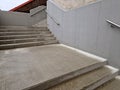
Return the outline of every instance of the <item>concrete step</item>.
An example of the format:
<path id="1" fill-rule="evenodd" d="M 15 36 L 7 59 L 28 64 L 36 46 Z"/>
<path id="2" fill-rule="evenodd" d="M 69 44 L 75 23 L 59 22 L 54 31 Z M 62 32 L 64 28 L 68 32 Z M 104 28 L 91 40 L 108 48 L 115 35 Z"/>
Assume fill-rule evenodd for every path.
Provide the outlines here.
<path id="1" fill-rule="evenodd" d="M 59 41 L 55 39 L 51 40 L 46 40 L 42 43 L 45 45 L 54 44 L 59 44 Z"/>
<path id="2" fill-rule="evenodd" d="M 55 86 L 48 89 L 46 90 L 93 90 L 99 86 L 100 86 L 106 82 L 112 79 L 116 76 L 118 75 L 118 69 L 116 69 L 110 66 L 106 66 L 99 68 L 90 72 L 84 74 L 69 80 Z M 116 89 L 111 89 L 114 90 Z"/>
<path id="3" fill-rule="evenodd" d="M 46 27 L 34 27 L 22 26 L 0 26 L 0 30 L 48 30 L 48 28 Z"/>
<path id="4" fill-rule="evenodd" d="M 0 31 L 1 33 L 6 32 L 37 32 L 46 31 L 50 31 L 48 29 L 44 30 L 43 29 L 39 30 L 38 28 L 38 30 L 34 29 L 25 29 L 27 30 L 21 29 L 14 29 L 16 30 L 12 29 L 0 29 Z"/>
<path id="5" fill-rule="evenodd" d="M 45 45 L 54 44 L 58 44 L 58 41 L 56 40 L 48 40 L 44 41 L 45 40 L 41 41 L 37 41 L 29 42 L 18 43 L 8 44 L 4 44 L 0 45 L 0 50 L 12 49 L 17 48 L 21 48 L 34 46 L 38 46 Z"/>
<path id="6" fill-rule="evenodd" d="M 30 35 L 10 35 L 4 36 L 0 36 L 0 40 L 12 39 L 16 39 L 27 38 L 35 38 L 38 37 L 36 38 L 47 37 L 53 37 L 53 35 L 51 34 L 30 34 L 32 35 L 28 34 Z"/>
<path id="7" fill-rule="evenodd" d="M 47 27 L 34 27 L 18 26 L 0 26 L 0 50 L 9 49 L 17 48 L 26 47 L 33 46 L 46 45 L 59 43 L 56 39 L 48 29 Z"/>
<path id="8" fill-rule="evenodd" d="M 31 31 L 23 32 L 25 31 L 21 32 L 0 32 L 0 36 L 11 35 L 22 35 L 35 34 L 50 34 L 52 32 L 45 30 L 47 31 Z"/>
<path id="9" fill-rule="evenodd" d="M 56 38 L 54 37 L 43 37 L 39 38 L 30 38 L 16 39 L 12 39 L 4 40 L 0 40 L 0 45 L 4 44 L 8 44 L 17 43 L 30 42 L 41 41 L 52 40 L 56 40 Z"/>
<path id="10" fill-rule="evenodd" d="M 97 90 L 120 90 L 120 76 L 118 76 L 116 77 L 103 85 L 96 89 Z"/>

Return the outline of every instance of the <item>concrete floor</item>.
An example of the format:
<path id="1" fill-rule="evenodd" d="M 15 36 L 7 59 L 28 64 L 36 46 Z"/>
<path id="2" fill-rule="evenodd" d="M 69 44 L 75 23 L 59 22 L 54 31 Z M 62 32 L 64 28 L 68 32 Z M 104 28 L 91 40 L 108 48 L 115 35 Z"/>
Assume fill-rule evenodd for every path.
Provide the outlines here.
<path id="1" fill-rule="evenodd" d="M 27 48 L 23 48 L 10 50 L 0 51 L 0 90 L 18 90 L 25 89 L 25 88 L 29 89 L 29 87 L 33 87 L 38 85 L 40 86 L 40 90 L 42 90 L 49 87 L 49 85 L 54 85 L 57 81 L 58 83 L 66 79 L 65 76 L 66 74 L 66 76 L 68 75 L 70 76 L 66 78 L 68 79 L 71 77 L 73 77 L 68 74 L 73 74 L 73 76 L 78 74 L 81 74 L 77 71 L 80 70 L 87 68 L 85 67 L 91 68 L 88 66 L 92 66 L 101 62 L 102 61 L 97 60 L 94 58 L 90 58 L 84 55 L 65 47 L 58 44 L 54 45 L 50 45 L 35 47 Z M 75 72 L 76 70 L 77 74 L 75 74 Z M 62 76 L 62 80 L 61 78 L 58 78 Z"/>

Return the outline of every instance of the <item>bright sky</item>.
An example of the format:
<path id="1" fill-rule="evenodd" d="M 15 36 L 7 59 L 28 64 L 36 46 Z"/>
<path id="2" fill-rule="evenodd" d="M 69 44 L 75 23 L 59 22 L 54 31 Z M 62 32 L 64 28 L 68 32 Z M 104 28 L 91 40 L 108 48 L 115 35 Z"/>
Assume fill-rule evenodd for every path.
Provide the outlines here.
<path id="1" fill-rule="evenodd" d="M 1 0 L 0 3 L 0 9 L 6 11 L 7 11 L 25 2 L 29 0 Z"/>

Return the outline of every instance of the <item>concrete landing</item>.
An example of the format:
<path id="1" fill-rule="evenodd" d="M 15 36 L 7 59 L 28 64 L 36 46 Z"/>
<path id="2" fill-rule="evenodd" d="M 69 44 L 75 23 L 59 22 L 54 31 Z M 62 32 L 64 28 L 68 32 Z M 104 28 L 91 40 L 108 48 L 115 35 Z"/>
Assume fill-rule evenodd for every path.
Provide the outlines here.
<path id="1" fill-rule="evenodd" d="M 84 73 L 90 71 L 94 69 L 102 66 L 105 65 L 106 61 L 105 59 L 89 54 L 71 49 L 63 45 L 58 44 L 56 45 L 49 45 L 36 47 L 26 48 L 17 49 L 2 51 L 0 51 L 0 90 L 16 90 L 27 89 L 36 90 L 36 89 L 36 87 L 40 89 L 37 90 L 43 90 L 61 82 L 67 80 Z"/>

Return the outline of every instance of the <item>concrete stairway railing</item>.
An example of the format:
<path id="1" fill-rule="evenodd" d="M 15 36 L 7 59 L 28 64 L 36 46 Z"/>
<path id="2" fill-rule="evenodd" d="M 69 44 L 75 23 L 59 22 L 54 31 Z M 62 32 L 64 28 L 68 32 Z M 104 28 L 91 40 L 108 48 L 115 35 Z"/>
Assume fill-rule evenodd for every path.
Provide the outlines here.
<path id="1" fill-rule="evenodd" d="M 33 9 L 30 10 L 30 13 L 26 13 L 16 12 L 9 11 L 11 12 L 5 11 L 0 11 L 0 19 L 1 17 L 0 21 L 0 25 L 6 26 L 10 25 L 8 26 L 30 26 L 35 24 L 45 19 L 46 19 L 46 11 L 45 13 L 46 6 L 40 6 L 38 7 L 37 7 Z"/>
<path id="2" fill-rule="evenodd" d="M 7 49 L 20 48 L 22 47 L 35 46 L 50 44 L 58 43 L 58 41 L 56 39 L 46 27 L 39 27 L 41 28 L 33 27 L 17 26 L 1 26 L 0 29 L 0 50 Z"/>

